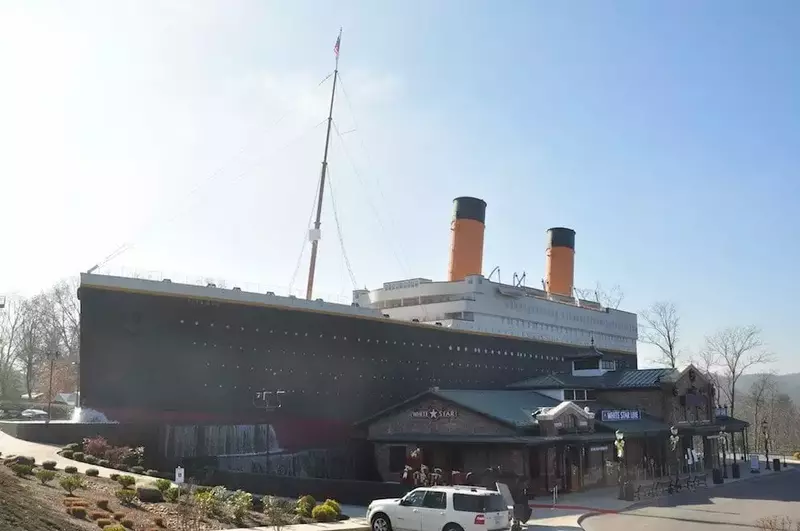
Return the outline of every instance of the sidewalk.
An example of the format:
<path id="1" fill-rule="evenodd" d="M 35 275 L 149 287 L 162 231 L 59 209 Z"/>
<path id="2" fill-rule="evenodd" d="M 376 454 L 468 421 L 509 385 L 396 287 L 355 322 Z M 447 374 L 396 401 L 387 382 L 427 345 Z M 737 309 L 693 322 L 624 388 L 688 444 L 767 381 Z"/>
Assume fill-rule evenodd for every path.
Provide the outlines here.
<path id="1" fill-rule="evenodd" d="M 135 474 L 89 464 L 65 458 L 57 454 L 61 447 L 21 440 L 0 432 L 0 452 L 2 452 L 2 458 L 13 455 L 20 456 L 26 456 L 34 458 L 37 465 L 45 461 L 55 461 L 57 469 L 63 470 L 67 466 L 74 466 L 81 474 L 90 468 L 98 469 L 100 477 L 108 478 L 111 474 L 130 475 L 136 478 L 138 486 L 148 484 L 158 479 L 150 476 Z"/>

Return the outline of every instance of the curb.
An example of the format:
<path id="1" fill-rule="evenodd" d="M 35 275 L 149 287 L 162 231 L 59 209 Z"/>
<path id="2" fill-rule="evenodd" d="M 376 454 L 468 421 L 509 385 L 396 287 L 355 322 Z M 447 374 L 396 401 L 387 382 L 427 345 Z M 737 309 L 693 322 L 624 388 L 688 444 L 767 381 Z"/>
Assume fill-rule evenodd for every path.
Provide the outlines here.
<path id="1" fill-rule="evenodd" d="M 603 513 L 593 512 L 588 512 L 590 513 L 581 514 L 583 515 L 579 516 L 576 523 L 582 530 L 583 528 L 582 522 L 589 517 L 601 515 Z"/>
<path id="2" fill-rule="evenodd" d="M 597 514 L 617 514 L 621 511 L 610 509 L 603 509 L 574 505 L 565 505 L 539 504 L 529 503 L 529 507 L 533 508 L 544 509 L 569 510 L 578 511 L 585 511 L 586 515 Z"/>

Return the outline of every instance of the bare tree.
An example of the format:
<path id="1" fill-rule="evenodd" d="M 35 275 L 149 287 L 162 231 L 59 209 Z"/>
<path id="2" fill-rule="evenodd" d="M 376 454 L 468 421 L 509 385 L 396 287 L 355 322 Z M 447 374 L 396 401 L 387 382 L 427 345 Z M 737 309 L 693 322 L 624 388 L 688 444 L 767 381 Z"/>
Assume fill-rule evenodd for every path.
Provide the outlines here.
<path id="1" fill-rule="evenodd" d="M 719 331 L 713 335 L 706 337 L 705 345 L 701 356 L 706 367 L 710 373 L 717 372 L 716 382 L 718 386 L 725 395 L 730 405 L 730 415 L 734 416 L 736 396 L 736 384 L 743 374 L 751 368 L 771 362 L 773 357 L 764 347 L 760 329 L 752 325 L 744 327 L 730 327 Z"/>
<path id="2" fill-rule="evenodd" d="M 19 345 L 23 318 L 21 309 L 22 299 L 15 297 L 6 301 L 5 309 L 0 310 L 0 396 L 10 398 L 14 393 L 15 385 L 18 375 L 16 371 L 16 366 L 19 356 Z M 12 398 L 18 399 L 19 395 Z"/>
<path id="3" fill-rule="evenodd" d="M 43 295 L 47 302 L 43 303 L 46 310 L 45 314 L 50 331 L 58 340 L 57 345 L 62 356 L 67 359 L 77 359 L 79 351 L 79 338 L 80 308 L 77 296 L 78 284 L 78 278 L 70 278 L 59 282 Z"/>
<path id="4" fill-rule="evenodd" d="M 654 346 L 659 350 L 659 356 L 657 362 L 671 368 L 676 368 L 679 355 L 678 346 L 680 320 L 675 305 L 671 302 L 659 301 L 652 304 L 648 309 L 641 311 L 639 315 L 644 320 L 640 325 L 639 341 Z"/>
<path id="5" fill-rule="evenodd" d="M 755 448 L 760 448 L 760 421 L 768 416 L 766 411 L 770 402 L 770 398 L 777 390 L 776 382 L 773 374 L 767 373 L 759 375 L 755 382 L 751 386 L 749 392 L 745 395 L 744 400 L 745 407 L 749 411 L 752 420 L 751 427 L 751 435 L 753 438 Z"/>
<path id="6" fill-rule="evenodd" d="M 608 290 L 604 289 L 598 281 L 594 288 L 574 288 L 575 293 L 579 299 L 596 302 L 605 307 L 613 309 L 618 309 L 624 299 L 624 293 L 619 285 L 614 285 Z"/>
<path id="7" fill-rule="evenodd" d="M 19 310 L 21 319 L 19 328 L 17 360 L 23 376 L 26 392 L 29 399 L 33 398 L 36 377 L 45 359 L 46 341 L 45 337 L 47 333 L 45 313 L 47 309 L 47 302 L 41 295 L 20 302 Z"/>

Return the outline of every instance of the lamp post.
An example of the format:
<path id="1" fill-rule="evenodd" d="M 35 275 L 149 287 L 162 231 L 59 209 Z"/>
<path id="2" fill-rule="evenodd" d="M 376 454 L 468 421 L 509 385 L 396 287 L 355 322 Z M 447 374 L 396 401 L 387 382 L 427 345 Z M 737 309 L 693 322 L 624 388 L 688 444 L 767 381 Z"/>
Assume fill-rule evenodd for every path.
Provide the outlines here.
<path id="1" fill-rule="evenodd" d="M 617 430 L 615 433 L 615 446 L 620 464 L 619 483 L 619 490 L 618 497 L 621 501 L 626 499 L 625 493 L 627 480 L 627 470 L 625 465 L 624 452 L 625 441 L 623 432 Z"/>
<path id="2" fill-rule="evenodd" d="M 722 427 L 719 433 L 719 437 L 720 445 L 722 453 L 722 466 L 723 478 L 728 478 L 727 471 L 726 450 L 726 446 L 725 429 L 726 428 Z"/>
<path id="3" fill-rule="evenodd" d="M 47 421 L 45 423 L 49 425 L 51 418 L 52 394 L 54 363 L 58 356 L 58 351 L 55 349 L 51 349 L 46 352 L 46 357 L 49 361 L 49 379 L 48 402 Z"/>
<path id="4" fill-rule="evenodd" d="M 677 427 L 673 426 L 670 429 L 669 443 L 673 452 L 675 452 L 676 466 L 675 481 L 674 485 L 671 485 L 669 490 L 672 492 L 676 490 L 679 484 L 680 460 L 679 461 L 678 446 L 679 440 Z"/>
<path id="5" fill-rule="evenodd" d="M 765 470 L 771 470 L 770 466 L 769 455 L 769 444 L 768 425 L 767 420 L 763 419 L 761 424 L 763 437 L 764 437 L 764 445 L 766 460 L 766 465 Z"/>

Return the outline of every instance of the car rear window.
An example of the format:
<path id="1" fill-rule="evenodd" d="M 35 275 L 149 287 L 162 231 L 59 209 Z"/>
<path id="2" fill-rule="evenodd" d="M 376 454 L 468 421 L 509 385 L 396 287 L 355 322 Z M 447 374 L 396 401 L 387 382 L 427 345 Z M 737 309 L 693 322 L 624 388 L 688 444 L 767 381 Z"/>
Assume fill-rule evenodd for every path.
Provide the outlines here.
<path id="1" fill-rule="evenodd" d="M 498 494 L 484 494 L 476 495 L 453 493 L 453 508 L 457 511 L 476 513 L 495 512 L 507 511 L 505 502 L 502 496 Z"/>

